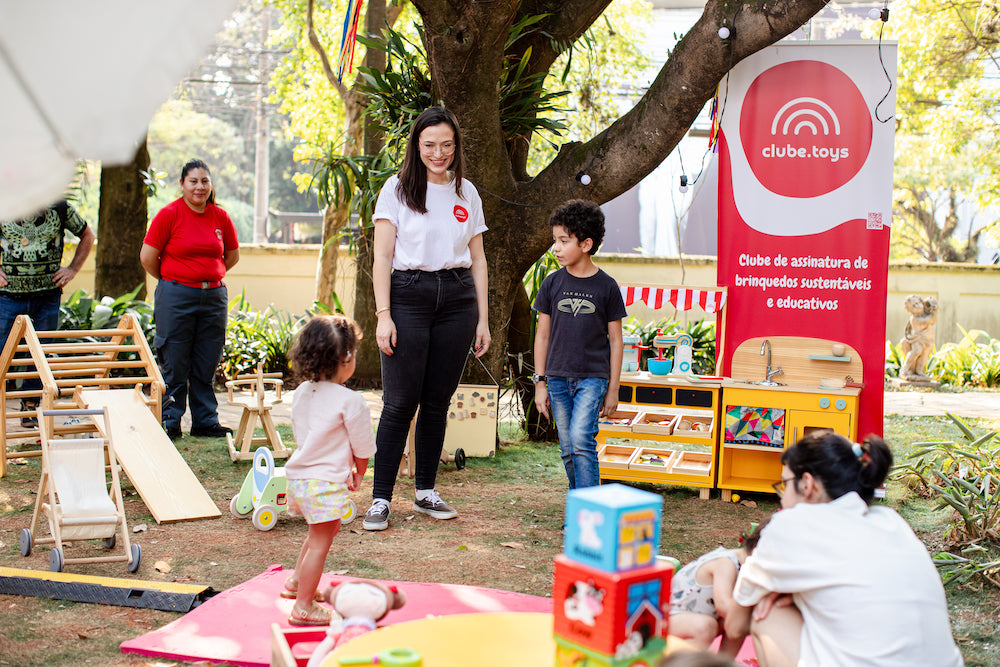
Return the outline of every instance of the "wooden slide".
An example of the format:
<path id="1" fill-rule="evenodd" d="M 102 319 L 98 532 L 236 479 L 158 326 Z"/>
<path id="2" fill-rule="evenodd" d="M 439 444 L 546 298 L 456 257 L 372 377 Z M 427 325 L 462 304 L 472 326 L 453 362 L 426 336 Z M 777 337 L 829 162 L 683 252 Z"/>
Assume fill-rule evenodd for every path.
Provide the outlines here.
<path id="1" fill-rule="evenodd" d="M 80 396 L 86 407 L 94 409 L 109 407 L 111 430 L 118 459 L 128 478 L 158 523 L 219 517 L 220 511 L 168 437 L 137 389 L 122 390 L 83 390 Z"/>

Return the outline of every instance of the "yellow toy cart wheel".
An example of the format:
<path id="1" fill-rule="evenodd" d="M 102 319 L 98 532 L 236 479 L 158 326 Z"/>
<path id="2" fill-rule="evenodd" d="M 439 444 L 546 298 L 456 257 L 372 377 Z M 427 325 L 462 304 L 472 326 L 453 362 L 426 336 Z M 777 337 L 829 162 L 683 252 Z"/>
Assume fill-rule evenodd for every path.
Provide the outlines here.
<path id="1" fill-rule="evenodd" d="M 347 525 L 356 519 L 358 514 L 355 502 L 351 499 L 349 499 L 347 509 L 346 507 L 345 512 L 341 518 L 342 525 Z"/>
<path id="2" fill-rule="evenodd" d="M 277 518 L 277 512 L 275 508 L 267 503 L 259 506 L 254 510 L 252 518 L 252 523 L 258 530 L 265 531 L 273 529 L 276 524 Z"/>

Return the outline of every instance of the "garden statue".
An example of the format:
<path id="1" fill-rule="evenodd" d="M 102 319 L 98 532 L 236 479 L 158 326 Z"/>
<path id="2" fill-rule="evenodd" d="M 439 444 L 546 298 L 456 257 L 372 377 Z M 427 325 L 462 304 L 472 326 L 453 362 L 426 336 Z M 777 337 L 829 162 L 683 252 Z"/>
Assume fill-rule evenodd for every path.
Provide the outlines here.
<path id="1" fill-rule="evenodd" d="M 937 318 L 937 301 L 933 296 L 926 299 L 912 293 L 904 300 L 904 307 L 910 314 L 899 349 L 904 357 L 899 373 L 901 379 L 912 381 L 927 381 L 931 378 L 924 372 L 925 367 L 935 342 L 934 328 Z"/>

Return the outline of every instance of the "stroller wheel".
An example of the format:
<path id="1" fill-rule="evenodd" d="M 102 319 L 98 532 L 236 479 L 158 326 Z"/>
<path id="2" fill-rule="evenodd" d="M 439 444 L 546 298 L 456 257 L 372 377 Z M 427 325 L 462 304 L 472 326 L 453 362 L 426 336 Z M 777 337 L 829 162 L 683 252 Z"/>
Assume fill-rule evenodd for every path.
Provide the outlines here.
<path id="1" fill-rule="evenodd" d="M 142 557 L 141 545 L 132 542 L 131 547 L 131 559 L 128 564 L 128 571 L 131 573 L 135 573 L 138 569 L 140 565 Z"/>
<path id="2" fill-rule="evenodd" d="M 61 548 L 55 547 L 51 549 L 49 557 L 50 570 L 54 572 L 63 572 L 64 559 Z"/>
<path id="3" fill-rule="evenodd" d="M 26 528 L 20 532 L 20 547 L 21 555 L 25 557 L 29 556 L 31 554 L 33 543 L 33 538 L 30 530 Z"/>

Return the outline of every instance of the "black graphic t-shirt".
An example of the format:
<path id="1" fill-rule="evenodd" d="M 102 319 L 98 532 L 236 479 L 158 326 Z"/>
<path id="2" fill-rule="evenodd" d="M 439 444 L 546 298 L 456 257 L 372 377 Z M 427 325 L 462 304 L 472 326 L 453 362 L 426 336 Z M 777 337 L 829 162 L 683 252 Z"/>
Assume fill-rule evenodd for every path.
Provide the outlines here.
<path id="1" fill-rule="evenodd" d="M 546 369 L 546 375 L 580 378 L 585 377 L 610 378 L 610 344 L 608 336 L 608 323 L 625 318 L 627 313 L 617 282 L 602 270 L 587 278 L 576 278 L 563 268 L 544 279 L 534 302 L 534 309 L 550 316 L 550 335 Z"/>
<path id="2" fill-rule="evenodd" d="M 15 296 L 61 291 L 52 282 L 53 276 L 60 267 L 63 258 L 64 234 L 66 230 L 79 237 L 88 225 L 70 204 L 60 201 L 42 212 L 21 220 L 0 222 L 0 251 L 2 255 L 2 267 L 7 277 L 8 285 L 0 288 L 0 292 Z"/>

